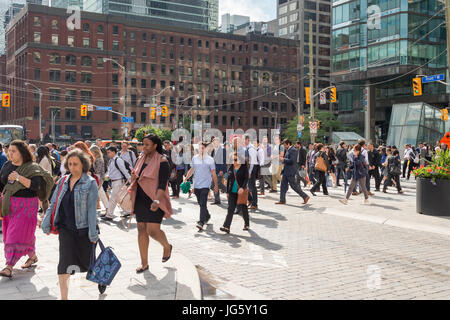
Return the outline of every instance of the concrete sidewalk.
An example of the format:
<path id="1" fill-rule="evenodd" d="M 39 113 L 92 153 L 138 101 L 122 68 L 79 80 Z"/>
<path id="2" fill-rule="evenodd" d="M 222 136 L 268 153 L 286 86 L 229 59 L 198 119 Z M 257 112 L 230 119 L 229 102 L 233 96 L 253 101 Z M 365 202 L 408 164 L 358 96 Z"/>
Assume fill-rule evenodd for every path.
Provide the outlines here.
<path id="1" fill-rule="evenodd" d="M 141 274 L 136 274 L 135 269 L 141 265 L 137 240 L 136 222 L 132 224 L 130 229 L 125 229 L 117 217 L 114 222 L 108 223 L 100 222 L 100 237 L 105 246 L 111 246 L 121 262 L 122 266 L 111 285 L 106 290 L 104 294 L 100 295 L 96 284 L 85 279 L 86 273 L 79 273 L 71 277 L 69 288 L 69 300 L 125 300 L 129 299 L 138 300 L 168 300 L 201 299 L 200 281 L 195 266 L 174 247 L 171 259 L 166 264 L 161 262 L 163 251 L 159 244 L 151 239 L 149 253 L 150 259 L 149 270 Z M 59 258 L 59 246 L 58 235 L 44 235 L 41 229 L 36 229 L 36 243 L 37 255 L 39 260 L 35 268 L 27 270 L 21 270 L 20 266 L 26 261 L 27 257 L 23 257 L 15 267 L 12 279 L 0 278 L 0 300 L 53 300 L 60 299 L 57 271 L 57 266 Z M 4 264 L 3 243 L 1 240 L 0 245 L 1 264 Z M 98 247 L 97 254 L 101 251 Z"/>
<path id="2" fill-rule="evenodd" d="M 351 196 L 347 206 L 337 201 L 345 197 L 344 191 L 344 187 L 328 188 L 329 196 L 325 196 L 320 192 L 316 192 L 317 197 L 313 197 L 307 190 L 306 192 L 311 197 L 310 204 L 314 203 L 317 212 L 370 222 L 419 231 L 430 232 L 443 235 L 450 235 L 450 216 L 431 216 L 420 214 L 416 212 L 416 182 L 412 176 L 409 180 L 401 179 L 401 187 L 405 194 L 398 194 L 394 187 L 388 188 L 387 194 L 375 191 L 374 179 L 371 182 L 371 190 L 375 195 L 369 197 L 370 205 L 363 205 L 364 196 L 361 194 L 357 196 Z M 295 203 L 290 199 L 299 199 L 290 189 L 288 194 L 288 205 Z M 268 195 L 272 194 L 267 194 L 262 197 L 268 199 Z M 317 208 L 316 204 L 319 204 L 321 208 Z M 270 197 L 276 199 L 274 195 Z M 298 204 L 298 200 L 294 201 Z"/>

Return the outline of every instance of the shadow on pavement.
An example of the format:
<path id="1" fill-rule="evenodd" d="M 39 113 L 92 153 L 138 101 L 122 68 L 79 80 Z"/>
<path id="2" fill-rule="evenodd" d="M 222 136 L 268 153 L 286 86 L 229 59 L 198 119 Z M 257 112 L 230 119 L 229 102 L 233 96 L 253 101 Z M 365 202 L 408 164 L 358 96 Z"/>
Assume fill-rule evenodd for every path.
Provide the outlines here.
<path id="1" fill-rule="evenodd" d="M 129 285 L 127 289 L 136 294 L 144 296 L 147 300 L 151 299 L 153 300 L 158 298 L 158 296 L 163 296 L 168 294 L 164 293 L 164 294 L 159 293 L 158 295 L 158 291 L 167 291 L 167 286 L 162 283 L 176 283 L 176 268 L 165 267 L 169 271 L 160 281 L 148 270 L 143 273 L 143 275 L 146 283 L 142 283 L 140 279 L 134 278 L 130 279 L 139 284 Z M 174 296 L 172 300 L 176 297 Z"/>

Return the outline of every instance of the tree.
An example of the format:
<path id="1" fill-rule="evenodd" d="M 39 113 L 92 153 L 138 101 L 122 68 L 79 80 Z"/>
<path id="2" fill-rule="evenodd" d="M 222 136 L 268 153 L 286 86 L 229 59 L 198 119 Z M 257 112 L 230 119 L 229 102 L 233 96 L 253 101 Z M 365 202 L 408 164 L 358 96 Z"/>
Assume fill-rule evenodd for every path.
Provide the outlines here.
<path id="1" fill-rule="evenodd" d="M 149 134 L 154 134 L 158 136 L 163 141 L 167 140 L 171 140 L 172 133 L 170 130 L 166 129 L 158 129 L 154 127 L 151 127 L 148 125 L 138 129 L 134 137 L 135 138 L 139 141 L 142 142 L 144 137 Z"/>
<path id="2" fill-rule="evenodd" d="M 318 110 L 316 107 L 315 112 L 315 121 L 321 121 L 320 129 L 317 129 L 316 142 L 324 143 L 324 136 L 329 137 L 329 132 L 340 131 L 351 131 L 359 133 L 359 129 L 354 127 L 343 127 L 340 121 L 338 121 L 336 116 L 332 112 L 328 111 Z M 291 141 L 295 141 L 299 140 L 303 142 L 307 143 L 311 141 L 311 138 L 309 132 L 309 123 L 310 119 L 307 117 L 305 117 L 304 129 L 302 132 L 302 137 L 299 139 L 298 137 L 297 130 L 298 118 L 296 117 L 290 121 L 283 137 L 290 139 Z"/>

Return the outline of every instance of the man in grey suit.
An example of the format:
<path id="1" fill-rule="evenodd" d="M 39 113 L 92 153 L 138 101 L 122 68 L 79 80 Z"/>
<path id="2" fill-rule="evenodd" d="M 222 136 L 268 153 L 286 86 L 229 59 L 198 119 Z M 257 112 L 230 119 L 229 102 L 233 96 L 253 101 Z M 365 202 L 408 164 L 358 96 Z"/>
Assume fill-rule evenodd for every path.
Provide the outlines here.
<path id="1" fill-rule="evenodd" d="M 292 142 L 286 138 L 283 142 L 286 152 L 283 159 L 279 159 L 283 161 L 284 167 L 282 175 L 281 187 L 280 196 L 280 201 L 275 204 L 286 204 L 286 193 L 288 190 L 289 186 L 302 197 L 304 201 L 303 203 L 306 204 L 310 198 L 308 195 L 303 192 L 299 184 L 296 183 L 295 178 L 298 171 L 297 158 L 297 150 L 292 146 Z"/>

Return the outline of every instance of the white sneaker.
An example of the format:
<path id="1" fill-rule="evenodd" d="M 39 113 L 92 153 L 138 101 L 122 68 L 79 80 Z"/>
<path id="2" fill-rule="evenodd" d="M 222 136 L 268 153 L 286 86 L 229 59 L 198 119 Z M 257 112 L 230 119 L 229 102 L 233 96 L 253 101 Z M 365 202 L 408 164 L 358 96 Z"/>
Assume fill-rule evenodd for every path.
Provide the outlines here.
<path id="1" fill-rule="evenodd" d="M 344 204 L 347 205 L 348 204 L 348 200 L 346 199 L 340 199 L 339 201 Z"/>
<path id="2" fill-rule="evenodd" d="M 368 199 L 365 199 L 364 202 L 364 204 L 368 205 L 369 204 L 370 204 Z"/>

